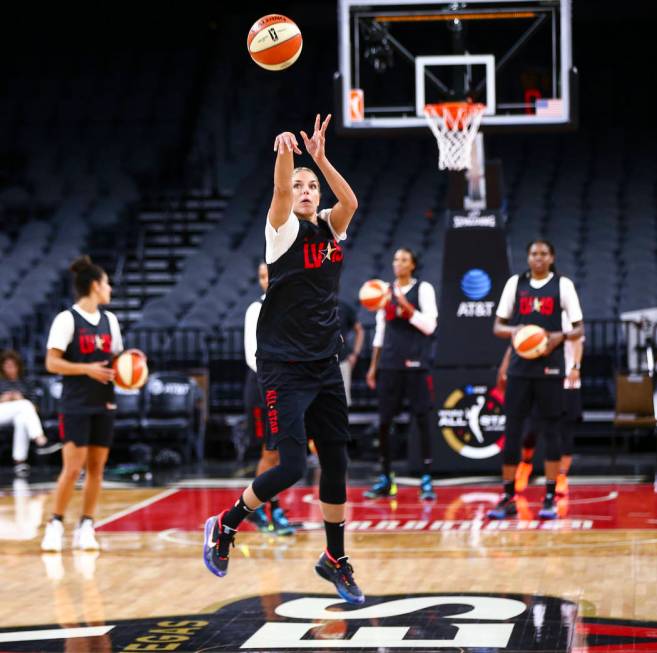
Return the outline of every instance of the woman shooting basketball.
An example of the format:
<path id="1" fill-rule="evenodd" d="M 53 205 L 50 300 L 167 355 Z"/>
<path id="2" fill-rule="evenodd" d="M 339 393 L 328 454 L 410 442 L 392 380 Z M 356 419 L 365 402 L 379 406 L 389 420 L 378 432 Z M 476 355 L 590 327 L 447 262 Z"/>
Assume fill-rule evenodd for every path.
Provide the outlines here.
<path id="1" fill-rule="evenodd" d="M 573 282 L 554 271 L 555 250 L 549 241 L 536 239 L 527 246 L 529 269 L 521 275 L 514 275 L 507 281 L 497 309 L 494 332 L 499 338 L 511 339 L 519 327 L 529 324 L 540 326 L 548 332 L 548 345 L 543 355 L 531 360 L 523 359 L 513 350 L 508 369 L 505 395 L 506 435 L 503 456 L 503 473 L 504 493 L 499 504 L 487 514 L 494 520 L 516 515 L 515 492 L 515 474 L 520 458 L 521 440 L 524 421 L 534 406 L 545 439 L 546 451 L 545 473 L 546 477 L 546 494 L 539 516 L 545 519 L 556 519 L 555 491 L 560 462 L 559 434 L 558 429 L 563 406 L 564 339 L 577 340 L 583 335 L 583 318 L 579 300 Z M 562 310 L 573 327 L 566 335 L 562 330 Z"/>
<path id="2" fill-rule="evenodd" d="M 313 437 L 321 467 L 319 494 L 328 546 L 315 565 L 316 573 L 334 584 L 341 597 L 350 603 L 362 603 L 365 598 L 353 579 L 353 570 L 344 552 L 344 529 L 346 490 L 348 415 L 345 391 L 337 356 L 341 343 L 337 297 L 343 254 L 339 242 L 346 238 L 346 231 L 357 208 L 357 199 L 349 185 L 328 160 L 325 153 L 325 134 L 331 115 L 322 122 L 317 114 L 312 137 L 301 131 L 306 150 L 314 161 L 337 199 L 333 208 L 319 211 L 320 187 L 317 175 L 309 168 L 295 168 L 293 154 L 302 154 L 293 132 L 283 132 L 275 138 L 274 192 L 265 227 L 266 252 L 265 257 L 269 272 L 269 286 L 260 313 L 257 330 L 257 373 L 265 395 L 270 446 L 279 449 L 280 463 L 256 478 L 233 507 L 207 520 L 205 527 L 204 560 L 209 570 L 219 577 L 227 573 L 229 551 L 237 529 L 242 520 L 261 505 L 302 478 L 306 468 L 307 426 Z"/>

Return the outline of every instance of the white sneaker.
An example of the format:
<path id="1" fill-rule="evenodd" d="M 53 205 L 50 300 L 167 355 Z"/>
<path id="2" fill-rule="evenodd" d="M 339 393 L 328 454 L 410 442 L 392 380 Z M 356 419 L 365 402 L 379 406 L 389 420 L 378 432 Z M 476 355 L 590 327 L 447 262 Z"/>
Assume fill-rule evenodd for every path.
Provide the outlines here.
<path id="1" fill-rule="evenodd" d="M 98 541 L 96 540 L 94 528 L 92 520 L 86 519 L 74 530 L 73 539 L 73 549 L 90 550 L 99 550 L 100 548 Z"/>
<path id="2" fill-rule="evenodd" d="M 61 552 L 63 547 L 64 526 L 60 520 L 52 519 L 46 525 L 44 536 L 41 543 L 41 547 L 42 551 L 53 552 Z"/>

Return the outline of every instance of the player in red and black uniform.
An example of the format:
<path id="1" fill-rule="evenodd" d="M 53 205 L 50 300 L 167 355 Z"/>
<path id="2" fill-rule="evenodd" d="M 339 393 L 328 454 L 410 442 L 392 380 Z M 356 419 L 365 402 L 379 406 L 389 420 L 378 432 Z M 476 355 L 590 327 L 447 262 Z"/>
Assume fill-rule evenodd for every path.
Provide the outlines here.
<path id="1" fill-rule="evenodd" d="M 389 439 L 393 418 L 401 410 L 403 398 L 407 399 L 418 428 L 423 465 L 420 486 L 420 498 L 424 500 L 435 500 L 431 476 L 431 414 L 434 402 L 431 369 L 432 337 L 437 325 L 437 311 L 435 290 L 431 284 L 413 277 L 417 264 L 415 254 L 407 248 L 399 248 L 392 259 L 395 278 L 391 285 L 391 296 L 385 307 L 377 312 L 372 357 L 366 380 L 370 388 L 377 389 L 379 397 L 379 443 L 382 466 L 382 474 L 373 486 L 363 494 L 367 498 L 376 498 L 396 495 L 397 489 L 392 469 Z"/>
<path id="2" fill-rule="evenodd" d="M 256 352 L 257 348 L 257 323 L 268 285 L 268 267 L 263 261 L 258 268 L 258 279 L 263 293 L 259 299 L 251 303 L 246 311 L 244 325 L 244 346 L 247 371 L 244 388 L 244 400 L 249 434 L 261 444 L 261 454 L 255 471 L 258 476 L 279 463 L 278 451 L 266 449 L 266 410 L 263 393 L 257 378 Z M 259 530 L 266 532 L 274 531 L 279 535 L 292 535 L 295 531 L 280 505 L 279 496 L 270 498 L 271 523 L 265 511 L 265 505 L 260 506 L 249 515 L 249 520 L 253 522 Z"/>
<path id="3" fill-rule="evenodd" d="M 99 307 L 110 302 L 112 290 L 106 273 L 85 255 L 74 261 L 70 268 L 74 276 L 74 287 L 78 300 L 72 308 L 58 314 L 52 324 L 47 344 L 46 367 L 50 373 L 62 375 L 62 393 L 60 401 L 60 436 L 64 443 L 62 451 L 63 465 L 55 490 L 53 516 L 47 525 L 41 548 L 48 551 L 61 551 L 63 536 L 63 517 L 81 472 L 85 470 L 82 517 L 74 533 L 73 547 L 84 549 L 99 549 L 93 526 L 93 517 L 100 492 L 104 469 L 113 437 L 115 409 L 112 358 L 124 348 L 117 318 Z"/>
<path id="4" fill-rule="evenodd" d="M 514 275 L 507 281 L 497 308 L 494 332 L 498 337 L 511 339 L 519 327 L 529 324 L 540 326 L 548 332 L 549 340 L 544 355 L 532 360 L 523 359 L 512 350 L 508 371 L 505 397 L 506 437 L 503 455 L 503 471 L 504 493 L 498 505 L 487 514 L 494 520 L 516 515 L 517 511 L 515 500 L 515 474 L 520 458 L 521 440 L 525 420 L 535 406 L 546 447 L 546 496 L 539 516 L 546 519 L 556 519 L 555 491 L 560 462 L 559 423 L 563 408 L 563 381 L 565 364 L 563 343 L 566 338 L 574 340 L 580 338 L 583 332 L 582 312 L 575 288 L 571 280 L 554 272 L 555 251 L 548 241 L 538 239 L 531 242 L 527 248 L 529 270 L 521 275 Z M 562 331 L 562 310 L 574 328 L 567 334 Z"/>
<path id="5" fill-rule="evenodd" d="M 575 340 L 567 339 L 564 343 L 565 366 L 563 415 L 560 424 L 560 441 L 561 453 L 559 473 L 556 486 L 556 496 L 564 496 L 568 495 L 568 475 L 572 462 L 574 443 L 574 433 L 576 425 L 581 419 L 582 410 L 581 397 L 581 380 L 580 375 L 584 337 Z M 536 417 L 536 407 L 531 416 L 527 419 L 522 442 L 521 461 L 516 469 L 515 488 L 517 492 L 522 492 L 527 486 L 533 470 L 533 459 L 540 427 L 540 420 Z M 506 387 L 507 373 L 512 347 L 508 347 L 499 369 L 497 383 L 503 394 Z M 564 313 L 562 319 L 562 330 L 566 335 L 573 328 Z M 560 504 L 561 508 L 566 504 Z"/>
<path id="6" fill-rule="evenodd" d="M 301 154 L 295 135 L 289 131 L 279 134 L 275 140 L 274 192 L 265 227 L 265 258 L 269 271 L 269 285 L 260 313 L 257 329 L 257 374 L 264 391 L 267 410 L 269 446 L 279 449 L 280 463 L 256 478 L 233 507 L 206 521 L 203 557 L 207 568 L 218 577 L 227 573 L 229 551 L 237 529 L 242 520 L 260 505 L 301 479 L 305 475 L 307 446 L 306 426 L 312 435 L 321 467 L 319 494 L 328 545 L 315 567 L 318 574 L 333 583 L 342 598 L 351 603 L 362 603 L 364 598 L 353 577 L 344 549 L 348 424 L 346 396 L 337 356 L 342 344 L 338 311 L 338 293 L 343 254 L 340 243 L 357 208 L 357 199 L 349 185 L 325 156 L 325 132 L 331 116 L 321 122 L 318 114 L 312 138 L 301 132 L 306 149 L 322 173 L 337 200 L 333 208 L 319 212 L 320 188 L 317 175 L 309 168 L 294 168 L 294 153 Z"/>

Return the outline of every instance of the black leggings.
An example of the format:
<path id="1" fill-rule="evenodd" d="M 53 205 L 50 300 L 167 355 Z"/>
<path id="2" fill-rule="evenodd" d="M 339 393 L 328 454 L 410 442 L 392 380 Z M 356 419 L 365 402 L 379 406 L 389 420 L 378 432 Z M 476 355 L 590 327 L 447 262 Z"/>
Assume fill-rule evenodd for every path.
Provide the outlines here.
<path id="1" fill-rule="evenodd" d="M 517 465 L 520 461 L 521 446 L 525 421 L 535 406 L 538 430 L 544 437 L 546 449 L 546 460 L 550 462 L 560 461 L 559 425 L 563 408 L 563 380 L 558 378 L 551 379 L 516 377 L 508 377 L 505 401 L 506 423 L 506 438 L 503 454 L 503 464 L 508 465 Z"/>
<path id="2" fill-rule="evenodd" d="M 576 421 L 571 419 L 566 415 L 561 419 L 559 428 L 560 432 L 561 455 L 572 456 L 574 447 L 574 432 Z M 523 436 L 522 445 L 523 449 L 535 449 L 537 439 L 540 429 L 540 425 L 536 419 L 532 418 L 528 421 L 527 428 Z"/>
<path id="3" fill-rule="evenodd" d="M 263 473 L 254 480 L 252 486 L 253 491 L 258 498 L 263 503 L 295 484 L 306 474 L 306 447 L 293 438 L 289 437 L 281 440 L 278 444 L 278 449 L 280 456 L 279 464 Z M 348 460 L 346 442 L 327 443 L 316 440 L 315 444 L 321 468 L 319 487 L 320 502 L 334 504 L 342 504 L 346 502 L 346 476 Z"/>

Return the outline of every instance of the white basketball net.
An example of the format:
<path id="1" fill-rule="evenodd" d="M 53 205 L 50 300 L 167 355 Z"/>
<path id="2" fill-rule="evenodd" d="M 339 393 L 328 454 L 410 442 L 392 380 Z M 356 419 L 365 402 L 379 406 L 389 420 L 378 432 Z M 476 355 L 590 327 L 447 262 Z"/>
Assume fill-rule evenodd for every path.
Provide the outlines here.
<path id="1" fill-rule="evenodd" d="M 459 170 L 468 169 L 472 166 L 472 146 L 478 131 L 485 108 L 484 104 L 462 103 L 429 104 L 424 107 L 424 115 L 437 141 L 439 150 L 439 169 Z"/>

